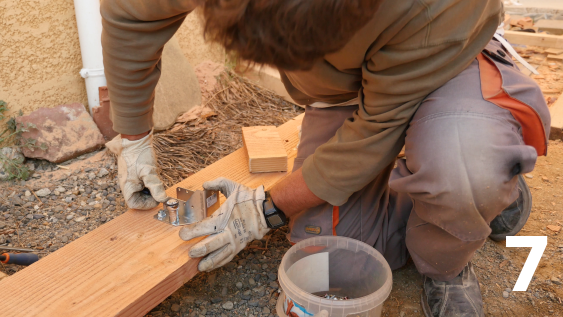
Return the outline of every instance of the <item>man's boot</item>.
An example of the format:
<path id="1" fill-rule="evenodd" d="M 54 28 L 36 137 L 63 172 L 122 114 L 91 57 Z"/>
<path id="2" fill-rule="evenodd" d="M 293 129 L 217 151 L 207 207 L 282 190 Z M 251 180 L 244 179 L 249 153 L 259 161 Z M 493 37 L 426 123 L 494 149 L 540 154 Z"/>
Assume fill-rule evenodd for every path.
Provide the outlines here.
<path id="1" fill-rule="evenodd" d="M 491 222 L 490 226 L 492 231 L 489 237 L 495 241 L 505 241 L 507 236 L 514 236 L 521 230 L 526 223 L 531 212 L 532 204 L 532 198 L 530 190 L 525 181 L 522 175 L 518 175 L 518 183 L 519 197 L 499 215 Z"/>
<path id="2" fill-rule="evenodd" d="M 437 281 L 425 276 L 424 277 L 421 304 L 422 302 L 423 311 L 426 317 L 484 317 L 483 304 L 479 284 L 471 263 L 468 264 L 461 273 L 453 279 L 447 282 Z"/>

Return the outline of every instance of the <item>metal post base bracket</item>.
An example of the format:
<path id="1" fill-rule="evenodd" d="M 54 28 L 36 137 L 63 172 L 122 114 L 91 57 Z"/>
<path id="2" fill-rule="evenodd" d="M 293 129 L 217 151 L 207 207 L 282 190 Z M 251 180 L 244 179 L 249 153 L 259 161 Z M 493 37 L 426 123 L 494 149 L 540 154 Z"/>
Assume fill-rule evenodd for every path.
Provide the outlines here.
<path id="1" fill-rule="evenodd" d="M 160 221 L 168 223 L 175 226 L 181 226 L 186 225 L 200 221 L 207 217 L 208 212 L 212 212 L 218 209 L 219 205 L 219 191 L 201 190 L 193 191 L 178 187 L 177 190 L 177 199 L 169 199 L 164 205 L 165 208 L 158 211 L 154 218 Z"/>

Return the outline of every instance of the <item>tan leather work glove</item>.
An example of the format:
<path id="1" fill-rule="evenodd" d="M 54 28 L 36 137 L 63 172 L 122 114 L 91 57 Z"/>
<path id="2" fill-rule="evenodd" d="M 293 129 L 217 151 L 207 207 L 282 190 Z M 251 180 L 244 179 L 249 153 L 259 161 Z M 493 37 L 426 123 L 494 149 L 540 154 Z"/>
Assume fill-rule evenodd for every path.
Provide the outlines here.
<path id="1" fill-rule="evenodd" d="M 202 184 L 205 190 L 219 190 L 228 198 L 214 214 L 199 222 L 185 226 L 180 231 L 180 238 L 187 241 L 197 237 L 210 235 L 189 249 L 189 256 L 193 258 L 206 256 L 198 265 L 199 271 L 210 271 L 231 261 L 235 255 L 245 248 L 248 243 L 256 239 L 260 239 L 270 230 L 267 226 L 263 213 L 263 202 L 265 198 L 264 187 L 261 186 L 254 190 L 225 178 L 219 178 Z"/>
<path id="2" fill-rule="evenodd" d="M 112 152 L 118 156 L 118 179 L 125 201 L 129 208 L 145 210 L 151 209 L 155 207 L 161 202 L 165 202 L 167 198 L 163 185 L 156 172 L 156 160 L 152 145 L 153 132 L 151 131 L 148 135 L 141 139 L 134 141 L 123 139 L 119 135 L 105 145 Z M 141 192 L 145 187 L 150 190 L 151 196 Z"/>

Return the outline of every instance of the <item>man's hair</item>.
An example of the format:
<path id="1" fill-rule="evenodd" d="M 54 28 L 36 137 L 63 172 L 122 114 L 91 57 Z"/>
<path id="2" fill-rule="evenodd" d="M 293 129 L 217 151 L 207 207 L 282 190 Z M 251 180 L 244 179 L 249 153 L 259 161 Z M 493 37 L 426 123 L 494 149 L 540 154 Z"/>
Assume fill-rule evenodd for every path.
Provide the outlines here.
<path id="1" fill-rule="evenodd" d="M 224 46 L 227 52 L 234 52 L 238 58 L 258 64 L 268 64 L 287 70 L 305 70 L 311 68 L 315 62 L 327 54 L 335 52 L 344 47 L 354 34 L 372 18 L 381 0 L 205 0 L 203 7 L 203 15 L 205 22 L 205 34 L 207 38 Z"/>

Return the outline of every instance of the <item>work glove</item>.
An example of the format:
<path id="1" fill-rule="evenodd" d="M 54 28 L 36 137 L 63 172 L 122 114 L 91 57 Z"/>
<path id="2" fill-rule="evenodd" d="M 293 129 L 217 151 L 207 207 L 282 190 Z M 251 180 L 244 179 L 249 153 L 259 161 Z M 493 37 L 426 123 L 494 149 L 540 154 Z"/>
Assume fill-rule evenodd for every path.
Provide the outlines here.
<path id="1" fill-rule="evenodd" d="M 225 178 L 220 178 L 206 182 L 202 186 L 207 190 L 218 190 L 228 199 L 212 215 L 199 222 L 185 226 L 180 231 L 180 238 L 186 241 L 203 236 L 210 235 L 189 249 L 189 257 L 194 258 L 206 256 L 198 265 L 199 271 L 209 271 L 222 266 L 231 261 L 235 255 L 245 248 L 247 244 L 255 239 L 260 239 L 270 230 L 267 226 L 263 213 L 263 202 L 265 198 L 264 187 L 261 186 L 254 190 Z"/>
<path id="2" fill-rule="evenodd" d="M 151 131 L 148 135 L 141 139 L 134 141 L 123 139 L 119 135 L 105 145 L 112 152 L 117 155 L 118 169 L 118 181 L 126 203 L 129 208 L 136 209 L 146 210 L 154 208 L 161 202 L 165 202 L 167 198 L 163 185 L 156 172 L 156 160 L 152 145 L 153 132 Z M 141 192 L 145 187 L 149 189 L 151 195 Z"/>

